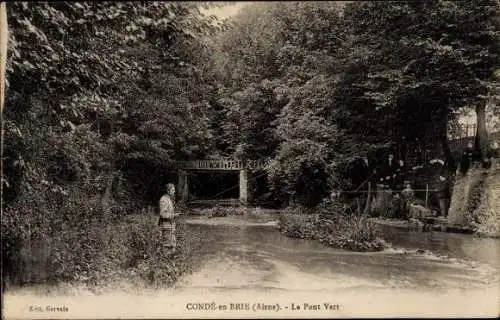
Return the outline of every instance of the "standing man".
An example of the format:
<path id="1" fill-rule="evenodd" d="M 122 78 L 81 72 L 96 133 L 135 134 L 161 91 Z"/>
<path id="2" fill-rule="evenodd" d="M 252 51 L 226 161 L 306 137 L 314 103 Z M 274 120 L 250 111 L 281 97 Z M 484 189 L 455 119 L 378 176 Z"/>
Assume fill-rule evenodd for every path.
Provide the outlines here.
<path id="1" fill-rule="evenodd" d="M 375 170 L 373 170 L 367 156 L 363 156 L 358 162 L 357 160 L 357 165 L 354 169 L 354 173 L 353 173 L 356 178 L 354 181 L 354 187 L 356 188 L 358 201 L 359 201 L 359 210 L 364 213 L 368 213 L 370 205 L 372 199 L 373 189 L 375 186 L 373 177 L 375 174 Z"/>
<path id="2" fill-rule="evenodd" d="M 404 181 L 405 188 L 402 190 L 401 195 L 403 200 L 402 213 L 405 218 L 409 218 L 410 217 L 409 213 L 410 209 L 410 206 L 415 198 L 415 195 L 413 189 L 412 189 L 410 181 Z"/>
<path id="3" fill-rule="evenodd" d="M 372 171 L 371 166 L 369 162 L 367 156 L 355 160 L 353 168 L 351 174 L 351 178 L 354 190 L 367 190 L 368 186 L 368 182 L 373 174 Z"/>
<path id="4" fill-rule="evenodd" d="M 483 161 L 483 168 L 485 168 L 489 169 L 493 165 L 496 163 L 496 158 L 500 157 L 499 156 L 499 150 L 498 143 L 495 141 L 490 144 L 487 153 Z"/>
<path id="5" fill-rule="evenodd" d="M 160 215 L 158 224 L 161 229 L 162 233 L 162 240 L 166 242 L 164 243 L 165 247 L 175 249 L 176 245 L 175 224 L 175 217 L 179 216 L 175 212 L 174 208 L 175 192 L 175 186 L 171 183 L 166 184 L 166 194 L 162 196 L 159 202 L 159 215 Z"/>
<path id="6" fill-rule="evenodd" d="M 450 205 L 450 201 L 451 195 L 449 182 L 444 161 L 441 159 L 432 159 L 430 162 L 431 167 L 430 184 L 433 190 L 434 189 L 433 193 L 438 203 L 441 217 L 447 217 L 448 211 Z"/>
<path id="7" fill-rule="evenodd" d="M 382 166 L 380 176 L 380 183 L 384 185 L 388 186 L 392 188 L 393 186 L 393 176 L 396 170 L 396 161 L 394 160 L 394 156 L 393 154 L 389 154 L 387 159 L 382 163 Z"/>
<path id="8" fill-rule="evenodd" d="M 487 156 L 488 165 L 490 168 L 492 164 L 496 164 L 498 160 L 495 160 L 499 158 L 500 158 L 500 149 L 498 144 L 499 143 L 495 141 L 491 143 L 491 146 L 488 151 Z"/>

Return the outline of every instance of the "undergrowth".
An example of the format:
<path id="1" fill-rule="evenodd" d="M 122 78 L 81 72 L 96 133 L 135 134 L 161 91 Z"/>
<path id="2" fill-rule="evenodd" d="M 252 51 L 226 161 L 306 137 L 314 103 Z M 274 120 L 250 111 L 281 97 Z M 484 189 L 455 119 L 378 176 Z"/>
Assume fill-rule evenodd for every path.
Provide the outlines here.
<path id="1" fill-rule="evenodd" d="M 157 225 L 157 217 L 153 215 L 136 215 L 110 221 L 88 221 L 77 223 L 54 223 L 51 228 L 41 228 L 34 219 L 18 218 L 10 212 L 3 215 L 9 222 L 2 221 L 2 248 L 4 276 L 4 285 L 22 285 L 40 282 L 53 284 L 68 283 L 85 287 L 98 293 L 107 288 L 117 288 L 123 285 L 134 288 L 141 287 L 156 287 L 171 286 L 185 273 L 191 271 L 191 259 L 205 236 L 188 230 L 181 220 L 177 225 L 177 248 L 174 252 L 163 247 L 160 231 Z M 38 232 L 30 232 L 38 228 Z M 26 253 L 36 256 L 35 258 Z"/>
<path id="2" fill-rule="evenodd" d="M 308 210 L 301 211 L 298 207 L 285 210 L 279 217 L 279 228 L 281 232 L 290 237 L 316 240 L 329 246 L 354 251 L 382 251 L 390 245 L 380 237 L 378 230 L 374 222 L 370 221 L 367 217 L 348 210 L 344 210 L 339 203 L 328 203 L 322 205 L 314 211 Z"/>
<path id="3" fill-rule="evenodd" d="M 475 199 L 478 203 L 470 216 L 471 221 L 470 222 L 475 228 L 475 235 L 479 236 L 494 237 L 500 237 L 500 213 L 498 210 L 500 202 L 500 194 L 498 191 L 500 186 L 499 181 L 500 175 L 492 170 L 491 174 L 484 179 L 481 184 L 482 193 Z"/>

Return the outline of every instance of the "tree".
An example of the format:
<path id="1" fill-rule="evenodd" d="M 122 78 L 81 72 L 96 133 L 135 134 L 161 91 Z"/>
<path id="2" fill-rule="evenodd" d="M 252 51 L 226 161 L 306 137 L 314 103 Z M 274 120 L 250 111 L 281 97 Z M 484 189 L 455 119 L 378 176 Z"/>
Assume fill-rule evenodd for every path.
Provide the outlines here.
<path id="1" fill-rule="evenodd" d="M 433 1 L 431 2 L 398 2 L 384 3 L 374 2 L 350 3 L 346 6 L 345 15 L 346 22 L 357 36 L 353 48 L 360 53 L 354 56 L 367 62 L 366 78 L 354 85 L 363 88 L 365 98 L 374 104 L 376 108 L 388 108 L 396 112 L 405 122 L 400 124 L 399 129 L 401 135 L 411 135 L 405 124 L 411 121 L 419 124 L 421 130 L 434 131 L 427 125 L 431 124 L 437 131 L 450 164 L 453 163 L 447 142 L 446 131 L 448 121 L 454 116 L 454 110 L 470 104 L 477 105 L 478 119 L 483 124 L 484 104 L 484 97 L 490 89 L 488 87 L 498 62 L 498 1 L 483 1 L 466 4 L 448 1 Z M 478 147 L 484 152 L 485 129 L 482 124 L 478 132 Z"/>
<path id="2" fill-rule="evenodd" d="M 187 108 L 183 110 L 186 100 L 179 99 L 195 92 L 193 86 L 180 85 L 180 80 L 185 81 L 196 68 L 200 56 L 192 53 L 194 46 L 203 47 L 203 37 L 212 33 L 220 27 L 217 21 L 201 14 L 198 3 L 93 3 L 48 2 L 39 4 L 13 3 L 8 6 L 11 25 L 11 39 L 9 47 L 8 76 L 9 82 L 6 111 L 6 175 L 12 200 L 22 193 L 21 189 L 31 188 L 43 180 L 49 181 L 66 192 L 78 185 L 81 190 L 85 179 L 86 192 L 94 193 L 94 189 L 107 194 L 113 184 L 113 177 L 120 176 L 124 161 L 139 148 L 156 158 L 152 165 L 168 162 L 167 154 L 175 152 L 173 138 L 194 140 L 207 135 L 202 127 L 204 122 L 195 121 L 193 114 L 203 107 L 202 99 L 190 101 Z M 190 116 L 195 126 L 182 128 L 183 121 L 172 122 L 177 128 L 155 138 L 162 140 L 163 146 L 146 140 L 155 129 L 153 119 L 169 119 L 177 112 L 184 113 L 181 118 Z M 135 103 L 143 103 L 145 112 L 155 110 L 151 115 L 133 118 L 128 116 L 141 109 Z M 169 85 L 173 92 L 166 92 L 150 86 L 153 81 Z M 154 91 L 156 99 L 140 101 L 137 97 L 146 96 Z M 100 152 L 81 153 L 86 148 L 92 148 L 93 144 Z M 134 184 L 138 178 L 130 175 L 129 184 Z M 133 149 L 122 149 L 127 143 Z M 161 75 L 175 74 L 170 79 Z M 161 71 L 160 77 L 153 74 Z M 56 165 L 51 170 L 49 164 Z M 78 167 L 88 169 L 78 171 Z M 77 171 L 84 175 L 74 175 Z"/>
<path id="3" fill-rule="evenodd" d="M 220 145 L 229 153 L 244 156 L 273 158 L 269 171 L 275 193 L 282 193 L 286 198 L 291 195 L 299 201 L 311 205 L 317 203 L 326 193 L 330 172 L 334 136 L 339 135 L 332 120 L 335 112 L 330 91 L 341 68 L 336 60 L 341 51 L 340 23 L 338 5 L 334 2 L 315 3 L 257 4 L 245 8 L 245 12 L 235 18 L 232 24 L 233 28 L 221 34 L 217 42 L 219 54 L 215 58 L 222 81 L 216 105 L 219 109 L 217 120 L 219 130 Z M 307 152 L 308 145 L 314 146 L 314 152 Z"/>

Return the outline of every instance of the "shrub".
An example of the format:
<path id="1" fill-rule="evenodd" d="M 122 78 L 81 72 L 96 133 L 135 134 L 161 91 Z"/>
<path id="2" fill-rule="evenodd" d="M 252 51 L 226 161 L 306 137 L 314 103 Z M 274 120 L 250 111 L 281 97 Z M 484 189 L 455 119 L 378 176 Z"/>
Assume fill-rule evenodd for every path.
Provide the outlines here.
<path id="1" fill-rule="evenodd" d="M 500 203 L 500 195 L 497 190 L 500 185 L 498 182 L 500 177 L 500 173 L 492 171 L 488 177 L 483 181 L 482 192 L 475 211 L 469 214 L 469 222 L 474 226 L 475 234 L 479 236 L 496 237 L 500 237 L 500 211 L 498 207 Z"/>
<path id="2" fill-rule="evenodd" d="M 485 183 L 487 175 L 487 172 L 481 172 L 479 177 L 470 187 L 470 192 L 469 197 L 467 200 L 467 209 L 465 210 L 466 214 L 466 220 L 470 223 L 478 223 L 478 217 L 473 214 L 480 205 L 485 189 Z"/>
<path id="3" fill-rule="evenodd" d="M 46 248 L 49 252 L 46 261 L 41 262 L 40 268 L 45 268 L 45 278 L 38 280 L 54 283 L 64 282 L 83 285 L 94 291 L 98 292 L 104 288 L 126 285 L 145 286 L 170 286 L 184 273 L 190 271 L 190 261 L 204 236 L 194 232 L 186 232 L 184 224 L 180 222 L 177 229 L 177 250 L 174 252 L 164 249 L 156 217 L 140 215 L 114 220 L 88 220 L 84 222 L 63 223 L 57 227 L 57 234 L 48 228 L 35 235 L 26 232 L 26 219 L 20 219 L 18 215 L 8 214 L 9 223 L 2 222 L 2 231 L 7 230 L 2 240 L 3 267 L 13 284 L 22 284 L 22 279 L 26 279 L 26 275 L 16 273 L 23 273 L 30 257 L 21 253 L 30 241 L 34 243 L 42 238 L 47 240 Z M 27 282 L 35 280 L 28 278 Z M 5 228 L 8 224 L 12 228 Z"/>
<path id="4" fill-rule="evenodd" d="M 293 213 L 283 213 L 279 215 L 278 229 L 282 232 L 287 236 L 295 238 L 308 239 L 314 239 L 317 232 L 316 228 L 317 226 L 317 215 L 309 215 Z"/>
<path id="5" fill-rule="evenodd" d="M 202 214 L 207 215 L 211 217 L 224 217 L 234 215 L 243 215 L 250 212 L 250 211 L 247 207 L 243 207 L 227 206 L 216 205 L 215 207 L 204 209 L 202 210 Z"/>
<path id="6" fill-rule="evenodd" d="M 336 203 L 332 203 L 330 207 L 327 203 L 318 209 L 317 213 L 311 214 L 298 213 L 296 209 L 285 210 L 285 212 L 280 215 L 278 227 L 286 236 L 305 239 L 312 239 L 317 240 L 329 246 L 356 251 L 379 251 L 387 248 L 389 244 L 380 238 L 376 225 L 366 217 L 355 213 L 347 212 Z"/>
<path id="7" fill-rule="evenodd" d="M 348 215 L 340 219 L 339 218 L 341 234 L 334 239 L 335 246 L 355 251 L 379 251 L 388 247 L 388 245 L 384 240 L 380 238 L 378 230 L 374 222 L 370 221 L 367 217 L 359 215 Z"/>

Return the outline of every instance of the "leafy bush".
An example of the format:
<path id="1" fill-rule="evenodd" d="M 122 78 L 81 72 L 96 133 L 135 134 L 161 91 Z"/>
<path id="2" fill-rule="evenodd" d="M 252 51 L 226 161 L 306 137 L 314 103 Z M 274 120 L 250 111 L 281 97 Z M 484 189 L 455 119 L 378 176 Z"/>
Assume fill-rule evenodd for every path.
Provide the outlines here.
<path id="1" fill-rule="evenodd" d="M 379 251 L 385 249 L 388 245 L 384 240 L 380 238 L 375 223 L 367 219 L 367 217 L 359 215 L 350 215 L 342 217 L 345 219 L 339 219 L 340 225 L 340 229 L 342 230 L 342 234 L 335 238 L 328 240 L 333 241 L 335 246 L 355 251 Z"/>
<path id="2" fill-rule="evenodd" d="M 333 210 L 325 214 L 326 209 L 326 205 L 321 209 L 323 213 L 308 214 L 300 213 L 296 210 L 286 211 L 280 215 L 278 227 L 286 236 L 297 238 L 317 240 L 329 246 L 355 251 L 379 251 L 387 248 L 389 244 L 380 238 L 376 225 L 365 216 L 339 211 L 339 205 L 334 205 L 330 208 Z"/>

